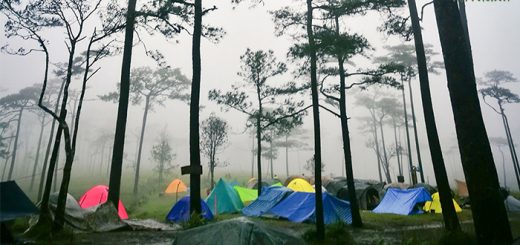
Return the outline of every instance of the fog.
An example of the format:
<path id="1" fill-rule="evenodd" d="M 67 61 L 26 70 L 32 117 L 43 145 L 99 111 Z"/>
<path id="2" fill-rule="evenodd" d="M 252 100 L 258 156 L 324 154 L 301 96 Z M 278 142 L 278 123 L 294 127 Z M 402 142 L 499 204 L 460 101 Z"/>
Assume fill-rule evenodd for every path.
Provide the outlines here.
<path id="1" fill-rule="evenodd" d="M 273 33 L 274 25 L 268 10 L 274 10 L 286 3 L 296 5 L 297 1 L 270 1 L 251 9 L 248 3 L 234 6 L 224 1 L 207 1 L 207 7 L 217 3 L 219 8 L 204 18 L 203 22 L 224 28 L 227 35 L 217 44 L 204 40 L 201 48 L 202 58 L 201 121 L 214 113 L 228 121 L 232 128 L 228 146 L 218 157 L 231 165 L 216 169 L 217 176 L 229 173 L 250 175 L 252 159 L 252 140 L 245 127 L 246 115 L 232 110 L 227 111 L 207 99 L 208 90 L 218 88 L 225 91 L 230 89 L 232 84 L 239 82 L 240 57 L 247 48 L 267 50 L 272 49 L 280 60 L 287 61 L 290 72 L 296 67 L 286 59 L 286 54 L 293 41 L 289 36 L 276 37 Z M 469 1 L 466 6 L 476 76 L 481 77 L 486 72 L 493 70 L 508 70 L 520 79 L 519 45 L 520 1 L 496 2 Z M 90 175 L 91 164 L 106 166 L 110 155 L 116 121 L 117 105 L 99 100 L 97 96 L 116 90 L 121 68 L 121 55 L 102 60 L 97 66 L 103 67 L 89 82 L 80 125 L 78 147 L 73 170 L 75 176 Z M 155 108 L 149 115 L 144 142 L 142 162 L 142 171 L 150 171 L 155 165 L 149 153 L 164 128 L 171 139 L 171 144 L 176 156 L 173 163 L 183 166 L 189 164 L 189 106 L 184 102 L 173 100 Z M 464 178 L 457 146 L 456 135 L 447 86 L 445 72 L 430 75 L 431 90 L 439 134 L 450 181 Z M 366 179 L 378 179 L 377 162 L 374 151 L 364 146 L 370 135 L 361 129 L 364 123 L 358 119 L 368 115 L 368 110 L 355 104 L 357 94 L 367 94 L 373 92 L 354 90 L 348 93 L 347 102 L 355 177 Z M 41 83 L 44 55 L 37 53 L 21 57 L 0 53 L 0 81 L 1 97 L 36 83 Z M 321 111 L 323 161 L 325 165 L 324 175 L 335 176 L 344 176 L 340 123 L 339 119 L 325 110 Z M 191 79 L 191 37 L 183 33 L 172 40 L 167 40 L 160 35 L 150 36 L 142 34 L 143 41 L 148 49 L 160 49 L 170 66 L 180 68 L 183 74 Z M 382 46 L 403 43 L 399 38 L 386 36 L 377 31 L 383 18 L 378 14 L 373 13 L 365 16 L 344 19 L 344 24 L 351 30 L 365 35 L 373 47 L 372 56 L 382 56 L 386 54 Z M 35 117 L 30 112 L 24 115 L 19 155 L 14 175 L 15 180 L 30 175 L 28 170 L 33 158 L 39 131 Z M 415 110 L 425 177 L 429 183 L 434 185 L 435 181 L 427 141 L 417 77 L 412 81 Z M 129 168 L 135 159 L 138 136 L 141 125 L 143 105 L 131 105 L 129 109 L 125 149 L 125 175 L 133 175 Z M 423 30 L 424 43 L 432 44 L 436 52 L 441 53 L 433 8 L 430 4 L 424 11 Z M 45 33 L 51 44 L 50 58 L 52 63 L 65 62 L 66 54 L 63 31 L 50 31 Z M 311 174 L 303 168 L 306 161 L 312 157 L 312 150 L 307 149 L 289 149 L 290 174 Z M 504 129 L 499 115 L 482 103 L 481 104 L 488 135 L 492 137 L 505 137 Z M 508 104 L 506 109 L 515 143 L 520 143 L 520 104 Z M 155 62 L 145 55 L 143 44 L 135 45 L 132 67 L 156 66 Z M 505 155 L 507 186 L 516 190 L 516 180 L 507 147 L 503 147 Z M 274 161 L 274 173 L 285 176 L 285 150 L 280 148 L 278 156 Z M 496 146 L 492 146 L 500 182 L 504 186 L 502 158 Z M 312 115 L 310 111 L 303 126 L 307 133 L 307 144 L 312 147 Z M 370 67 L 370 59 L 359 58 L 355 60 L 358 67 Z M 520 82 L 504 85 L 516 93 L 520 93 Z M 391 161 L 392 179 L 397 175 L 397 165 L 394 157 Z M 275 78 L 282 83 L 295 79 L 289 74 Z M 380 92 L 386 90 L 400 100 L 400 93 L 395 89 L 380 88 Z M 2 24 L 0 46 L 12 42 L 4 37 Z M 108 135 L 106 144 L 100 146 L 99 139 L 103 135 Z M 393 139 L 393 131 L 389 129 L 385 133 L 388 140 Z M 417 154 L 413 151 L 413 163 L 417 165 Z M 80 80 L 73 80 L 73 87 L 79 87 Z M 268 159 L 263 159 L 263 169 L 267 169 Z M 105 157 L 97 156 L 104 147 Z M 443 61 L 439 54 L 434 60 Z M 5 23 L 5 17 L 1 16 L 0 22 Z M 203 159 L 203 164 L 207 167 L 207 159 Z M 310 96 L 306 96 L 307 103 L 310 103 Z M 405 174 L 409 168 L 404 164 Z M 403 130 L 401 142 L 405 140 Z M 44 136 L 44 148 L 47 140 Z"/>

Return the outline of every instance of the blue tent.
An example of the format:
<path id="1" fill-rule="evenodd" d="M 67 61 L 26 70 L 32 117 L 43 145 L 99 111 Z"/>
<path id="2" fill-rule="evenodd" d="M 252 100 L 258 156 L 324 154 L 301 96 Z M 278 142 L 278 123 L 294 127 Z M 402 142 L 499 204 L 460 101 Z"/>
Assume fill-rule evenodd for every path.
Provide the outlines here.
<path id="1" fill-rule="evenodd" d="M 269 213 L 285 218 L 292 222 L 299 222 L 310 221 L 315 222 L 315 193 L 301 192 L 294 192 L 288 196 L 274 207 L 269 210 Z M 324 220 L 325 224 L 330 224 L 340 222 L 351 223 L 352 219 L 350 207 L 350 203 L 336 198 L 327 193 L 323 193 L 323 198 Z"/>
<path id="2" fill-rule="evenodd" d="M 419 214 L 424 212 L 416 206 L 419 203 L 423 203 L 427 201 L 432 201 L 431 197 L 428 191 L 423 187 L 407 189 L 406 190 L 395 188 L 389 188 L 386 193 L 379 205 L 372 212 L 379 213 L 390 213 L 404 215 Z"/>
<path id="3" fill-rule="evenodd" d="M 272 186 L 270 187 L 264 187 L 260 196 L 246 207 L 242 209 L 242 213 L 247 216 L 260 216 L 264 214 L 281 201 L 287 194 L 293 191 L 283 186 Z"/>
<path id="4" fill-rule="evenodd" d="M 166 217 L 167 221 L 178 222 L 185 222 L 189 220 L 190 218 L 190 198 L 189 196 L 185 196 L 179 200 L 172 208 Z M 213 215 L 210 210 L 207 204 L 202 200 L 201 199 L 201 203 L 202 215 L 204 219 L 209 220 L 213 219 Z"/>

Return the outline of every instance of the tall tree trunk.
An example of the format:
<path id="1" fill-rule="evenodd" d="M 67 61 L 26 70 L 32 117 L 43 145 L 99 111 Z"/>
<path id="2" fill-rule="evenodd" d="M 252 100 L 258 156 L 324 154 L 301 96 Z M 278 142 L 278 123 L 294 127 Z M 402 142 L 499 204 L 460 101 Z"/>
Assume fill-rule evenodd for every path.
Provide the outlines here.
<path id="1" fill-rule="evenodd" d="M 397 160 L 398 166 L 399 177 L 400 176 L 402 176 L 402 168 L 401 161 L 399 153 L 400 149 L 400 146 L 398 142 L 397 130 L 397 126 L 395 120 L 395 118 L 392 119 L 394 132 L 395 148 L 396 152 L 395 152 Z"/>
<path id="2" fill-rule="evenodd" d="M 200 181 L 200 173 L 193 170 L 201 168 L 200 157 L 199 112 L 201 77 L 201 56 L 200 49 L 202 30 L 202 0 L 194 0 L 194 27 L 192 39 L 192 56 L 193 74 L 191 91 L 190 106 L 190 166 L 192 171 L 190 174 L 190 213 L 201 214 Z"/>
<path id="3" fill-rule="evenodd" d="M 51 147 L 53 142 L 54 131 L 56 124 L 57 120 L 54 119 L 56 118 L 52 118 L 51 129 L 49 135 L 49 139 L 47 145 L 44 161 L 40 178 L 40 181 L 38 193 L 38 200 L 41 200 L 43 192 L 44 187 L 44 183 L 48 164 L 51 151 Z M 58 114 L 59 107 L 61 99 L 63 89 L 65 85 L 65 79 L 61 84 L 58 94 L 57 100 L 54 109 L 54 114 Z M 48 62 L 46 66 L 47 68 L 45 69 L 48 69 Z M 48 54 L 47 56 L 47 63 L 48 61 Z"/>
<path id="4" fill-rule="evenodd" d="M 374 141 L 377 159 L 378 165 L 378 169 L 379 181 L 382 182 L 383 182 L 381 167 L 382 165 L 381 159 L 379 146 L 379 142 L 377 130 L 376 121 L 374 116 L 372 114 L 373 123 L 373 127 Z"/>
<path id="5" fill-rule="evenodd" d="M 351 210 L 352 218 L 352 225 L 355 227 L 362 227 L 363 225 L 359 210 L 359 206 L 356 194 L 356 191 L 354 181 L 353 164 L 352 160 L 351 145 L 349 136 L 348 119 L 346 104 L 346 100 L 345 71 L 343 64 L 343 58 L 338 56 L 338 60 L 340 83 L 340 102 L 339 100 L 341 126 L 343 146 L 343 151 L 345 162 L 345 168 L 348 192 Z M 336 16 L 336 25 L 338 25 L 338 18 Z M 338 26 L 336 28 L 337 34 L 339 34 Z"/>
<path id="6" fill-rule="evenodd" d="M 514 143 L 510 133 L 508 123 L 507 125 L 507 120 L 502 104 L 499 102 L 500 113 L 502 118 L 504 128 L 506 135 L 506 137 L 511 156 L 512 162 L 514 169 L 515 175 L 517 182 L 519 190 L 520 188 L 520 169 L 518 165 L 517 160 L 515 157 L 516 153 L 514 146 Z"/>
<path id="7" fill-rule="evenodd" d="M 274 155 L 273 148 L 273 134 L 271 131 L 270 151 L 270 174 L 271 180 L 274 179 L 273 161 L 273 153 Z"/>
<path id="8" fill-rule="evenodd" d="M 210 189 L 213 190 L 215 181 L 214 180 L 214 174 L 215 164 L 215 160 L 214 156 L 212 156 L 210 162 Z"/>
<path id="9" fill-rule="evenodd" d="M 260 103 L 259 107 L 259 111 L 256 120 L 256 124 L 257 152 L 257 188 L 258 196 L 262 195 L 261 194 L 262 173 L 261 158 L 262 151 L 261 140 L 261 134 L 262 132 L 261 127 L 261 123 L 262 107 Z"/>
<path id="10" fill-rule="evenodd" d="M 16 157 L 17 151 L 18 142 L 20 129 L 21 125 L 21 120 L 23 112 L 25 106 L 22 106 L 18 113 L 17 126 L 16 130 L 15 137 L 12 154 L 10 167 L 9 170 L 7 178 L 8 180 L 12 180 L 12 176 L 15 164 Z"/>
<path id="11" fill-rule="evenodd" d="M 58 171 L 60 159 L 60 150 L 58 150 L 56 158 L 56 164 L 54 170 L 53 182 L 52 187 L 54 193 L 55 191 L 56 193 L 57 189 Z"/>
<path id="12" fill-rule="evenodd" d="M 350 201 L 352 218 L 352 225 L 355 227 L 362 227 L 363 225 L 359 210 L 359 208 L 354 181 L 353 166 L 352 158 L 351 145 L 349 135 L 348 118 L 346 104 L 346 81 L 344 63 L 344 58 L 339 54 L 337 54 L 336 57 L 338 61 L 339 74 L 340 82 L 340 94 L 339 103 L 342 138 L 343 143 L 344 165 L 346 176 L 349 200 Z M 338 16 L 335 16 L 335 31 L 337 36 L 341 35 L 340 34 L 339 27 L 339 20 Z"/>
<path id="13" fill-rule="evenodd" d="M 316 206 L 315 204 L 317 240 L 321 241 L 325 239 L 325 233 L 323 207 L 322 191 L 321 168 L 322 161 L 321 150 L 321 135 L 320 128 L 319 105 L 318 91 L 317 70 L 317 61 L 314 36 L 313 27 L 313 11 L 312 0 L 306 0 L 307 4 L 307 13 L 306 28 L 308 41 L 309 45 L 310 61 L 311 90 L 312 98 L 313 117 L 314 129 L 314 147 L 315 155 L 314 153 L 315 167 L 315 185 L 316 193 L 315 198 Z"/>
<path id="14" fill-rule="evenodd" d="M 140 135 L 138 153 L 136 163 L 135 176 L 134 180 L 133 193 L 136 194 L 138 193 L 139 178 L 140 172 L 140 165 L 142 154 L 142 150 L 145 132 L 148 113 L 150 105 L 150 99 L 149 95 L 147 95 L 145 101 L 145 105 L 142 122 L 142 126 Z"/>
<path id="15" fill-rule="evenodd" d="M 411 84 L 411 79 L 408 80 L 410 99 L 410 103 L 412 115 L 412 120 L 414 132 L 414 136 L 416 148 L 418 163 L 419 167 L 419 171 L 421 179 L 421 183 L 425 183 L 424 177 L 420 148 L 418 137 L 417 127 L 415 113 L 414 106 L 412 89 Z M 408 0 L 411 1 L 416 1 L 414 0 Z"/>
<path id="16" fill-rule="evenodd" d="M 110 174 L 108 200 L 118 209 L 120 196 L 120 192 L 122 169 L 124 150 L 125 137 L 127 117 L 129 96 L 131 62 L 132 58 L 133 36 L 134 32 L 136 0 L 128 0 L 128 8 L 126 16 L 125 37 L 120 81 L 120 85 L 118 109 L 116 127 L 114 139 L 112 158 Z"/>
<path id="17" fill-rule="evenodd" d="M 506 171 L 505 162 L 505 158 L 504 153 L 500 146 L 497 147 L 501 154 L 502 162 L 503 178 L 503 180 L 504 188 L 508 189 L 507 184 Z"/>
<path id="18" fill-rule="evenodd" d="M 416 184 L 413 178 L 412 179 L 413 173 L 413 169 L 412 154 L 410 138 L 409 129 L 407 109 L 406 104 L 406 100 L 404 88 L 404 80 L 402 80 L 402 87 L 403 85 L 401 92 L 402 92 L 403 106 L 405 122 L 405 128 L 407 143 L 408 156 L 409 166 L 410 178 L 410 182 L 413 186 L 414 185 Z"/>
<path id="19" fill-rule="evenodd" d="M 286 166 L 286 176 L 289 177 L 289 168 L 288 151 L 288 135 L 285 135 L 285 154 L 286 160 L 285 158 Z"/>
<path id="20" fill-rule="evenodd" d="M 31 179 L 30 186 L 30 191 L 32 191 L 34 186 L 34 182 L 36 178 L 36 172 L 39 160 L 41 144 L 45 127 L 45 115 L 42 119 L 42 121 L 40 127 L 40 131 L 37 145 L 35 161 L 33 166 Z"/>
<path id="21" fill-rule="evenodd" d="M 390 174 L 389 164 L 387 154 L 385 141 L 383 129 L 383 119 L 382 117 L 379 121 L 379 127 L 380 129 L 383 152 L 383 169 L 385 174 L 386 180 L 388 183 L 392 183 L 391 177 Z"/>
<path id="22" fill-rule="evenodd" d="M 471 204 L 477 240 L 480 244 L 510 244 L 512 240 L 511 230 L 503 200 L 500 193 L 498 178 L 480 107 L 475 76 L 471 56 L 465 36 L 457 3 L 453 1 L 443 0 L 434 0 L 435 12 L 444 59 L 449 89 L 462 163 L 471 200 Z"/>
<path id="23" fill-rule="evenodd" d="M 433 166 L 439 194 L 446 231 L 460 231 L 461 229 L 452 200 L 451 191 L 442 153 L 436 125 L 430 90 L 427 63 L 419 20 L 415 0 L 408 0 L 408 2 L 411 18 L 415 44 L 419 76 L 421 94 L 427 134 Z M 414 122 L 414 126 L 421 177 L 421 180 L 424 184 L 424 177 L 419 150 L 413 105 L 412 103 L 412 114 Z M 413 101 L 410 82 L 409 80 L 410 96 L 410 100 Z"/>
<path id="24" fill-rule="evenodd" d="M 510 127 L 508 121 L 508 119 L 505 113 L 504 112 L 504 117 L 507 131 L 510 140 L 508 141 L 510 142 L 513 153 L 514 158 L 514 162 L 518 170 L 518 174 L 520 175 L 520 164 L 516 151 L 515 146 L 515 142 L 514 144 L 513 138 L 511 134 Z"/>
<path id="25" fill-rule="evenodd" d="M 253 133 L 252 138 L 252 146 L 251 151 L 252 155 L 251 164 L 251 178 L 255 177 L 254 176 L 254 161 L 255 151 L 254 146 L 255 140 L 255 136 Z"/>
<path id="26" fill-rule="evenodd" d="M 9 154 L 9 152 L 11 148 L 12 143 L 12 139 L 14 138 L 13 134 L 10 138 L 9 143 L 7 150 L 7 153 L 5 157 L 4 167 L 2 173 L 2 180 L 1 178 L 2 182 L 4 179 L 6 170 L 8 165 L 8 160 L 9 162 L 10 156 L 13 154 Z"/>

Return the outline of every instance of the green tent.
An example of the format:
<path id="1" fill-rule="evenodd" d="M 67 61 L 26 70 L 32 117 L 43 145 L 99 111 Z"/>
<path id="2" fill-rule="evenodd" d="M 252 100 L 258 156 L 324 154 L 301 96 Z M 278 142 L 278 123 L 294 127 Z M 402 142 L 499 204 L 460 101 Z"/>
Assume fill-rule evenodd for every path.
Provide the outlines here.
<path id="1" fill-rule="evenodd" d="M 273 186 L 280 186 L 280 187 L 284 185 L 280 182 L 277 182 L 277 183 L 270 185 Z"/>
<path id="2" fill-rule="evenodd" d="M 206 200 L 207 203 L 212 213 L 216 215 L 224 213 L 232 213 L 240 211 L 243 205 L 238 194 L 232 186 L 224 181 L 225 180 L 220 179 Z"/>
<path id="3" fill-rule="evenodd" d="M 243 187 L 237 186 L 232 187 L 235 189 L 239 196 L 241 201 L 245 204 L 250 202 L 256 200 L 258 196 L 258 191 L 254 189 L 251 189 Z"/>

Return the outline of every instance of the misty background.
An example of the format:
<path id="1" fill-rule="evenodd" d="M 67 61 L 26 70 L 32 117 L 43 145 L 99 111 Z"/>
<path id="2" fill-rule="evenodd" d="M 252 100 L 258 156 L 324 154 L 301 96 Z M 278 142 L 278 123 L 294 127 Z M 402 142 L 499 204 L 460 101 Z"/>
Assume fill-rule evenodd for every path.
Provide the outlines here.
<path id="1" fill-rule="evenodd" d="M 239 82 L 240 57 L 248 47 L 254 50 L 273 50 L 279 60 L 287 62 L 290 72 L 297 68 L 287 60 L 286 54 L 293 41 L 287 36 L 275 37 L 272 17 L 267 11 L 278 9 L 286 4 L 296 5 L 304 3 L 287 1 L 267 1 L 265 5 L 252 8 L 246 3 L 238 6 L 219 1 L 219 9 L 204 17 L 203 22 L 223 28 L 227 33 L 220 42 L 215 44 L 203 39 L 202 48 L 201 120 L 205 119 L 212 113 L 226 119 L 232 128 L 228 147 L 219 155 L 219 159 L 229 163 L 228 167 L 216 168 L 217 176 L 228 174 L 250 174 L 252 161 L 252 137 L 245 128 L 246 115 L 232 110 L 227 112 L 206 97 L 211 89 L 229 90 L 232 84 Z M 476 77 L 482 77 L 487 71 L 504 70 L 512 72 L 516 78 L 520 78 L 520 47 L 520 27 L 520 1 L 496 2 L 469 1 L 466 6 Z M 117 104 L 102 101 L 97 97 L 115 90 L 120 79 L 121 55 L 100 60 L 101 70 L 89 81 L 80 123 L 76 159 L 73 168 L 73 176 L 87 176 L 101 172 L 92 170 L 92 163 L 104 169 L 109 164 L 117 111 Z M 189 108 L 186 103 L 176 100 L 168 100 L 163 107 L 157 105 L 149 115 L 144 142 L 141 172 L 150 171 L 156 164 L 151 158 L 150 150 L 164 130 L 169 135 L 176 157 L 173 162 L 180 166 L 189 165 Z M 430 74 L 430 85 L 441 144 L 450 181 L 463 178 L 445 73 Z M 353 90 L 348 93 L 347 102 L 350 123 L 354 173 L 356 178 L 378 179 L 376 154 L 364 144 L 371 136 L 363 131 L 361 118 L 369 115 L 367 109 L 355 104 L 358 94 L 369 94 L 375 91 L 370 89 L 366 91 Z M 43 55 L 37 53 L 22 57 L 0 53 L 0 96 L 4 96 L 36 83 L 40 83 L 43 72 Z M 325 165 L 324 175 L 344 176 L 343 159 L 339 119 L 324 110 L 320 110 L 322 133 L 323 161 Z M 180 68 L 184 75 L 191 79 L 191 37 L 185 34 L 178 35 L 174 40 L 167 40 L 160 35 L 150 36 L 141 34 L 147 49 L 160 49 L 171 67 Z M 382 18 L 378 13 L 370 13 L 365 16 L 344 19 L 352 31 L 365 35 L 374 49 L 372 53 L 373 57 L 386 55 L 383 46 L 404 43 L 399 38 L 386 36 L 378 31 Z M 31 164 L 20 164 L 33 162 L 39 130 L 36 118 L 32 113 L 25 113 L 21 132 L 18 157 L 13 179 L 18 181 L 30 175 Z M 129 105 L 125 150 L 124 175 L 133 176 L 132 165 L 135 161 L 143 107 Z M 309 114 L 304 120 L 303 133 L 296 136 L 307 143 L 308 147 L 289 149 L 289 173 L 311 175 L 304 168 L 306 161 L 312 157 L 312 119 Z M 411 81 L 425 177 L 429 183 L 436 185 L 429 153 L 417 78 Z M 422 25 L 424 42 L 432 45 L 437 54 L 441 52 L 433 9 L 431 5 L 425 9 Z M 50 40 L 50 58 L 52 63 L 66 62 L 65 34 L 58 29 L 46 32 L 44 36 Z M 516 189 L 513 167 L 507 148 L 503 146 L 506 168 L 504 172 L 500 151 L 492 142 L 492 147 L 500 183 L 504 186 L 503 172 L 506 174 L 508 188 Z M 481 102 L 488 137 L 506 137 L 500 116 Z M 508 104 L 506 109 L 515 143 L 520 143 L 520 104 Z M 156 68 L 156 61 L 146 56 L 143 45 L 139 44 L 134 49 L 132 68 L 146 66 Z M 274 173 L 283 176 L 285 172 L 285 150 L 280 148 L 274 163 Z M 371 67 L 371 59 L 357 58 L 355 62 L 357 67 Z M 273 78 L 281 84 L 295 79 L 289 71 L 283 76 Z M 397 89 L 379 88 L 378 93 L 387 93 L 401 99 Z M 397 176 L 397 163 L 395 157 L 391 161 L 392 180 Z M 516 93 L 520 93 L 520 83 L 503 85 Z M 7 42 L 1 26 L 0 46 Z M 386 130 L 387 139 L 393 139 L 393 130 Z M 72 88 L 79 88 L 79 79 L 72 82 Z M 204 172 L 207 173 L 207 159 L 203 159 Z M 413 164 L 417 165 L 417 154 L 413 152 Z M 264 159 L 262 169 L 267 169 L 268 160 Z M 404 130 L 401 134 L 401 142 L 405 142 Z M 212 6 L 214 1 L 207 1 L 205 6 Z M 433 60 L 441 61 L 442 57 L 438 55 Z M 5 16 L 0 16 L 0 22 L 5 22 Z M 408 167 L 404 165 L 407 180 Z M 425 1 L 418 1 L 418 6 L 423 5 Z M 105 173 L 106 184 L 109 176 Z"/>

